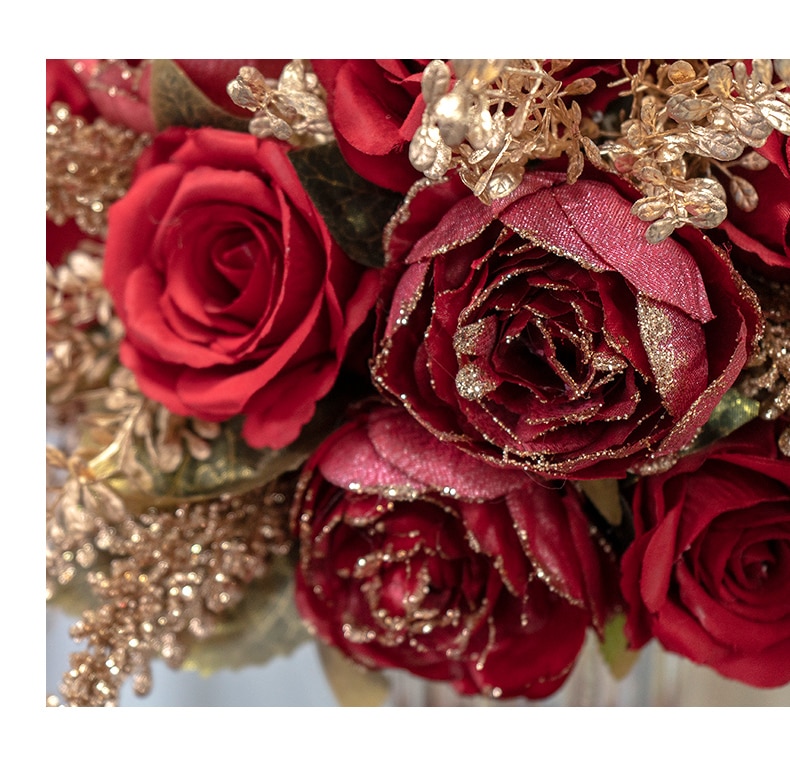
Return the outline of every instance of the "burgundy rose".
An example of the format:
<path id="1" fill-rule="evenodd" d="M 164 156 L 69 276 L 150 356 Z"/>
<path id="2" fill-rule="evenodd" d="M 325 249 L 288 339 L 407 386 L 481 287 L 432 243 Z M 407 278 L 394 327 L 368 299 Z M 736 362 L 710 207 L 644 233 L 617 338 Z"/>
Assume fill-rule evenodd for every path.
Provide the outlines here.
<path id="1" fill-rule="evenodd" d="M 655 636 L 667 649 L 713 668 L 723 675 L 759 687 L 774 687 L 790 683 L 790 458 L 780 455 L 777 446 L 780 423 L 755 420 L 708 449 L 685 457 L 666 473 L 642 478 L 636 486 L 633 499 L 636 538 L 622 559 L 622 590 L 628 605 L 627 635 L 636 648 Z"/>
<path id="2" fill-rule="evenodd" d="M 569 674 L 591 624 L 599 629 L 614 604 L 617 583 L 611 563 L 592 536 L 578 495 L 570 485 L 558 490 L 533 482 L 521 471 L 493 467 L 435 439 L 399 408 L 384 405 L 361 414 L 330 436 L 307 462 L 293 511 L 300 538 L 300 561 L 296 575 L 296 603 L 303 618 L 318 636 L 361 664 L 374 668 L 403 668 L 426 678 L 451 682 L 460 692 L 538 698 L 553 693 Z"/>
<path id="3" fill-rule="evenodd" d="M 749 182 L 756 190 L 759 200 L 755 209 L 747 212 L 741 209 L 730 200 L 728 204 L 728 216 L 714 235 L 720 243 L 726 246 L 731 245 L 731 255 L 735 262 L 755 269 L 768 276 L 783 280 L 790 278 L 790 138 L 774 132 L 763 147 L 756 151 L 768 161 L 768 166 L 760 170 L 732 169 L 735 174 Z"/>
<path id="4" fill-rule="evenodd" d="M 122 363 L 134 371 L 143 392 L 176 413 L 218 422 L 244 413 L 243 437 L 254 447 L 288 445 L 313 414 L 316 402 L 332 388 L 352 333 L 363 323 L 373 303 L 379 276 L 356 265 L 341 252 L 304 191 L 282 145 L 243 134 L 206 128 L 168 132 L 160 137 L 166 151 L 150 155 L 164 160 L 139 174 L 125 196 L 110 209 L 105 258 L 105 281 L 127 333 L 120 350 Z M 181 135 L 184 143 L 171 154 L 173 137 Z"/>
<path id="5" fill-rule="evenodd" d="M 423 189 L 411 200 L 406 221 L 395 228 L 388 245 L 387 289 L 380 308 L 373 376 L 381 390 L 399 400 L 429 431 L 488 461 L 521 466 L 546 476 L 585 478 L 622 476 L 638 462 L 678 450 L 692 438 L 747 361 L 761 317 L 755 300 L 724 254 L 698 231 L 687 228 L 659 244 L 649 246 L 644 237 L 646 225 L 630 213 L 632 191 L 614 176 L 597 175 L 568 186 L 562 174 L 535 170 L 510 195 L 485 206 L 455 179 Z"/>
<path id="6" fill-rule="evenodd" d="M 413 168 L 408 157 L 409 144 L 420 123 L 424 106 L 420 88 L 422 73 L 429 60 L 395 60 L 348 59 L 344 60 L 311 60 L 311 66 L 327 93 L 327 109 L 339 148 L 351 168 L 362 177 L 382 187 L 404 193 L 423 175 Z"/>

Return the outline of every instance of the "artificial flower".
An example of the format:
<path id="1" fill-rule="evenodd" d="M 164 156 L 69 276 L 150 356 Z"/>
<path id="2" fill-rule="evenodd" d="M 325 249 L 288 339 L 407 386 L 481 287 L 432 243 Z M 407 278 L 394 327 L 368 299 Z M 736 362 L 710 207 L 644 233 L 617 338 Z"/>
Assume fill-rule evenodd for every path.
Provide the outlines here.
<path id="1" fill-rule="evenodd" d="M 774 687 L 790 683 L 790 458 L 779 453 L 776 438 L 785 424 L 757 419 L 704 450 L 688 455 L 667 471 L 640 479 L 633 491 L 635 539 L 622 558 L 622 588 L 628 607 L 627 635 L 636 649 L 654 637 L 667 649 L 752 686 Z"/>
<path id="2" fill-rule="evenodd" d="M 591 538 L 581 499 L 572 486 L 549 488 L 515 470 L 492 467 L 434 438 L 398 407 L 375 404 L 354 417 L 324 441 L 305 465 L 293 512 L 301 543 L 295 598 L 302 616 L 315 633 L 359 663 L 372 668 L 399 667 L 430 679 L 448 681 L 463 693 L 542 698 L 556 690 L 568 676 L 581 649 L 587 628 L 595 624 L 600 629 L 616 603 L 612 563 L 604 548 Z"/>
<path id="3" fill-rule="evenodd" d="M 374 300 L 379 276 L 350 261 L 338 247 L 304 191 L 287 156 L 288 146 L 220 129 L 208 128 L 179 132 L 183 143 L 164 161 L 139 174 L 127 194 L 111 209 L 104 261 L 105 281 L 126 330 L 120 360 L 134 372 L 143 392 L 176 413 L 216 422 L 244 414 L 243 438 L 252 446 L 279 448 L 292 442 L 334 383 L 352 333 L 363 323 Z M 166 134 L 154 144 L 173 140 Z"/>
<path id="4" fill-rule="evenodd" d="M 408 203 L 408 219 L 394 230 L 389 243 L 387 280 L 391 287 L 380 303 L 380 324 L 373 370 L 374 380 L 436 435 L 488 461 L 524 467 L 542 475 L 570 478 L 621 477 L 639 462 L 679 450 L 691 439 L 745 364 L 760 326 L 756 300 L 723 253 L 696 229 L 654 245 L 645 243 L 646 224 L 632 216 L 628 189 L 609 174 L 566 184 L 564 174 L 538 170 L 528 173 L 516 191 L 486 206 L 454 180 L 418 191 Z"/>

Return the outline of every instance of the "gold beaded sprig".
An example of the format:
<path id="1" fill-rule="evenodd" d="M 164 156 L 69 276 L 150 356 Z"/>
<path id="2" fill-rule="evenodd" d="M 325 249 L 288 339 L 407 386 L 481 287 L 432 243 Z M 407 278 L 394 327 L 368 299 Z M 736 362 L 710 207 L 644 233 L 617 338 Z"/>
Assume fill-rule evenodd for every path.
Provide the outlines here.
<path id="1" fill-rule="evenodd" d="M 547 68 L 540 60 L 452 60 L 449 64 L 435 59 L 423 71 L 422 92 L 426 105 L 421 125 L 411 140 L 409 154 L 412 165 L 430 179 L 440 179 L 455 167 L 464 182 L 484 203 L 505 196 L 519 185 L 529 160 L 555 158 L 565 154 L 569 157 L 568 182 L 573 183 L 582 171 L 583 151 L 593 144 L 590 138 L 582 135 L 582 113 L 579 104 L 568 99 L 594 91 L 595 83 L 591 78 L 580 78 L 564 86 L 556 74 L 569 64 L 570 60 L 551 61 Z"/>
<path id="2" fill-rule="evenodd" d="M 252 66 L 245 66 L 240 69 L 237 77 L 227 85 L 227 93 L 235 104 L 254 113 L 249 125 L 249 132 L 260 138 L 274 137 L 300 147 L 322 145 L 333 141 L 334 135 L 328 118 L 324 91 L 315 75 L 305 60 L 295 59 L 284 67 L 278 80 L 267 79 L 262 73 Z"/>
<path id="3" fill-rule="evenodd" d="M 761 148 L 774 130 L 790 136 L 790 60 L 753 60 L 750 74 L 744 61 L 708 63 L 704 61 L 640 62 L 634 74 L 623 64 L 626 76 L 609 87 L 628 86 L 620 95 L 631 97 L 630 115 L 619 125 L 619 135 L 598 146 L 605 166 L 628 179 L 644 194 L 631 210 L 641 220 L 651 222 L 645 235 L 649 242 L 661 242 L 676 229 L 687 224 L 704 229 L 718 227 L 726 217 L 728 195 L 720 179 L 727 184 L 730 200 L 741 209 L 751 212 L 759 202 L 756 190 L 746 179 L 738 175 L 738 168 L 761 170 L 769 163 L 753 149 Z"/>
<path id="4" fill-rule="evenodd" d="M 212 500 L 192 502 L 170 508 L 151 507 L 139 515 L 131 515 L 116 505 L 114 516 L 90 515 L 91 526 L 83 532 L 81 547 L 77 547 L 79 537 L 73 536 L 59 555 L 64 561 L 80 559 L 80 552 L 91 551 L 87 580 L 95 596 L 101 601 L 98 607 L 85 610 L 70 632 L 75 641 L 86 643 L 86 648 L 71 655 L 71 668 L 63 677 L 60 694 L 47 696 L 47 706 L 116 706 L 122 685 L 130 678 L 135 694 L 145 695 L 152 685 L 151 660 L 161 657 L 172 668 L 181 668 L 194 640 L 210 638 L 220 630 L 222 620 L 240 603 L 252 582 L 265 578 L 275 557 L 286 555 L 292 546 L 287 521 L 294 482 L 284 477 L 241 495 L 226 494 Z"/>
<path id="5" fill-rule="evenodd" d="M 100 117 L 91 123 L 78 115 L 74 115 L 65 103 L 56 102 L 47 110 L 46 145 L 46 205 L 47 217 L 60 226 L 72 218 L 83 233 L 95 237 L 103 238 L 106 232 L 106 217 L 110 204 L 125 194 L 130 183 L 133 169 L 140 152 L 150 142 L 150 137 L 119 126 L 112 125 Z"/>
<path id="6" fill-rule="evenodd" d="M 753 284 L 757 289 L 764 316 L 764 332 L 759 344 L 759 349 L 746 366 L 737 385 L 738 390 L 746 397 L 760 402 L 760 416 L 768 421 L 790 416 L 790 284 L 753 278 Z M 779 435 L 779 449 L 785 455 L 790 457 L 790 427 L 786 427 Z"/>

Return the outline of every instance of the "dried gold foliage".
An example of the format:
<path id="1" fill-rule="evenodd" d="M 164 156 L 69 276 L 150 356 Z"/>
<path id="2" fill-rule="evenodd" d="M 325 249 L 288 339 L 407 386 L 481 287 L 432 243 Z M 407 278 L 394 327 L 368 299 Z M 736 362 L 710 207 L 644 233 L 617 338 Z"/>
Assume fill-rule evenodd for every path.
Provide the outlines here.
<path id="1" fill-rule="evenodd" d="M 759 350 L 748 363 L 735 386 L 744 397 L 757 401 L 760 405 L 759 416 L 770 421 L 790 414 L 790 284 L 771 282 L 754 276 L 750 281 L 757 292 L 763 311 L 765 329 L 759 344 Z M 790 456 L 790 428 L 786 428 L 779 437 L 779 447 L 784 455 Z"/>
<path id="2" fill-rule="evenodd" d="M 62 264 L 57 267 L 46 264 L 46 365 L 47 403 L 64 404 L 77 393 L 104 385 L 111 371 L 117 364 L 117 346 L 123 334 L 122 325 L 114 313 L 111 300 L 102 282 L 102 247 L 98 244 L 85 241 L 83 247 L 71 253 Z"/>
<path id="3" fill-rule="evenodd" d="M 709 64 L 705 61 L 658 63 L 643 59 L 635 73 L 629 73 L 624 62 L 625 78 L 612 85 L 629 85 L 622 94 L 632 97 L 630 116 L 619 126 L 619 134 L 598 146 L 602 161 L 612 170 L 630 180 L 644 195 L 631 209 L 638 218 L 651 222 L 646 234 L 648 242 L 660 242 L 677 228 L 687 224 L 704 229 L 717 227 L 727 216 L 727 193 L 719 178 L 724 178 L 732 203 L 747 211 L 755 210 L 759 202 L 754 186 L 736 173 L 738 165 L 754 171 L 766 166 L 759 155 L 746 150 L 761 147 L 774 130 L 790 135 L 790 95 L 785 81 L 774 82 L 774 66 L 770 60 L 754 60 L 751 75 L 742 61 Z M 786 70 L 784 62 L 777 62 L 777 73 Z"/>
<path id="4" fill-rule="evenodd" d="M 75 640 L 87 642 L 87 649 L 71 655 L 71 670 L 64 675 L 60 693 L 66 706 L 116 706 L 121 685 L 131 677 L 135 693 L 143 696 L 151 686 L 150 661 L 159 656 L 175 669 L 182 665 L 193 640 L 212 636 L 225 615 L 231 615 L 244 596 L 249 585 L 266 577 L 273 557 L 287 554 L 292 544 L 288 529 L 288 510 L 293 489 L 293 478 L 281 479 L 242 495 L 224 495 L 209 502 L 196 502 L 172 508 L 152 507 L 137 517 L 122 512 L 110 523 L 94 515 L 95 530 L 85 532 L 84 539 L 108 558 L 106 568 L 96 567 L 87 575 L 93 591 L 103 601 L 99 608 L 85 610 L 70 632 Z M 59 705 L 60 700 L 50 695 L 48 705 Z M 71 532 L 75 543 L 79 538 L 76 532 Z"/>
<path id="5" fill-rule="evenodd" d="M 229 616 L 223 616 L 211 636 L 190 644 L 182 668 L 208 675 L 219 670 L 238 669 L 254 664 L 261 665 L 276 657 L 289 655 L 302 644 L 311 640 L 311 636 L 299 615 L 294 599 L 294 564 L 292 556 L 277 556 L 270 561 L 265 577 L 249 585 L 242 600 Z"/>
<path id="6" fill-rule="evenodd" d="M 297 59 L 286 65 L 277 81 L 268 79 L 254 67 L 248 66 L 240 68 L 238 77 L 227 85 L 227 93 L 235 104 L 254 113 L 249 125 L 249 132 L 260 138 L 274 137 L 300 147 L 307 147 L 326 144 L 334 140 L 332 128 L 328 118 L 323 89 L 306 61 Z"/>
<path id="7" fill-rule="evenodd" d="M 505 196 L 519 185 L 529 160 L 555 158 L 565 154 L 568 158 L 568 182 L 573 183 L 581 174 L 585 155 L 596 148 L 582 130 L 582 113 L 577 103 L 568 99 L 592 91 L 596 85 L 590 78 L 582 78 L 565 87 L 555 76 L 570 61 L 555 61 L 546 69 L 540 60 L 453 60 L 450 65 L 435 59 L 425 69 L 422 80 L 422 91 L 426 104 L 421 125 L 412 139 L 409 152 L 412 165 L 430 179 L 441 179 L 453 168 L 457 168 L 465 184 L 484 202 Z M 451 71 L 457 79 L 452 83 Z"/>
<path id="8" fill-rule="evenodd" d="M 106 231 L 106 216 L 109 205 L 127 192 L 136 159 L 151 137 L 108 123 L 100 117 L 90 124 L 80 116 L 73 115 L 65 103 L 56 102 L 47 110 L 46 147 L 46 203 L 47 217 L 59 225 L 73 218 L 83 233 L 96 237 L 103 237 Z"/>

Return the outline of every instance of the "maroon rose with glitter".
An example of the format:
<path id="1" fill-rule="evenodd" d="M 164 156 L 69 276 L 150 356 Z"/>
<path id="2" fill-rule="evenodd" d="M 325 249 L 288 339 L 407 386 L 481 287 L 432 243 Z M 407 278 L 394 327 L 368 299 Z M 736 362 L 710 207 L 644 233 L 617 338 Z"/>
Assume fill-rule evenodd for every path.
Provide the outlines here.
<path id="1" fill-rule="evenodd" d="M 623 476 L 633 466 L 679 450 L 693 437 L 748 360 L 761 321 L 756 299 L 725 255 L 697 230 L 682 230 L 659 244 L 647 244 L 644 224 L 631 214 L 634 190 L 615 176 L 591 172 L 570 186 L 561 172 L 533 171 L 510 195 L 485 206 L 456 179 L 417 190 L 389 234 L 385 292 L 380 302 L 373 377 L 382 391 L 400 403 L 434 435 L 494 464 L 520 466 L 541 475 L 580 479 Z"/>
<path id="2" fill-rule="evenodd" d="M 398 407 L 376 404 L 355 416 L 324 441 L 305 466 L 293 512 L 301 547 L 296 577 L 296 602 L 302 616 L 319 637 L 359 663 L 374 668 L 401 668 L 428 679 L 448 681 L 462 693 L 541 698 L 554 692 L 569 675 L 590 626 L 600 633 L 619 600 L 614 560 L 591 534 L 580 496 L 572 485 L 537 484 L 520 470 L 492 467 L 433 437 Z"/>

